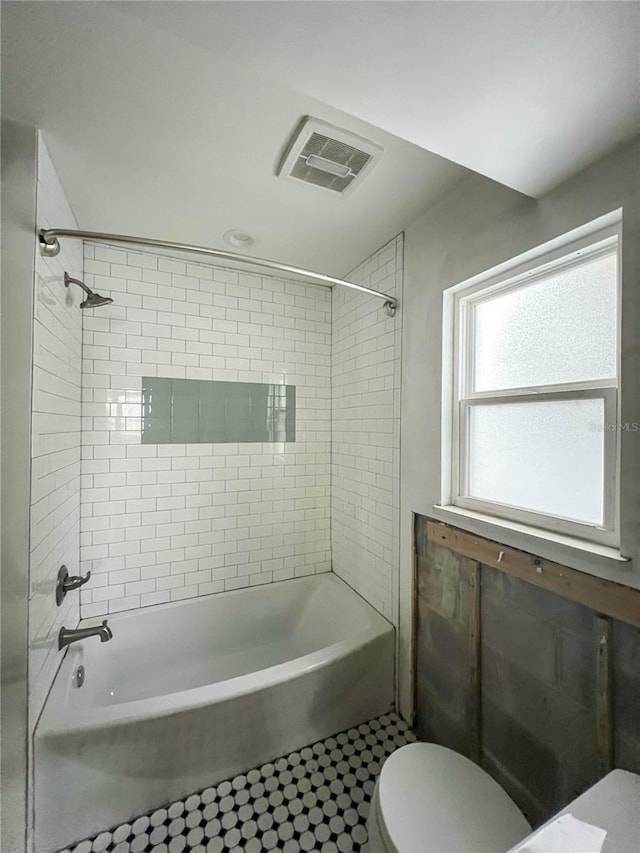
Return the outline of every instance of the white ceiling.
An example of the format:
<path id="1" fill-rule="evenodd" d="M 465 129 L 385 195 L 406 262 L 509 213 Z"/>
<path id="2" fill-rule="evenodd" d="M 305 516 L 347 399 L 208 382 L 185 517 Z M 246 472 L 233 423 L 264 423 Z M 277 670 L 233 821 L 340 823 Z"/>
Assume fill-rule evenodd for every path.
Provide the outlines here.
<path id="1" fill-rule="evenodd" d="M 464 169 L 296 91 L 285 84 L 206 51 L 100 3 L 3 3 L 3 113 L 40 126 L 81 229 L 139 235 L 223 248 L 222 234 L 233 227 L 251 233 L 257 241 L 247 253 L 339 276 L 344 275 L 386 242 L 468 173 Z M 346 127 L 380 144 L 385 150 L 377 166 L 346 198 L 299 182 L 276 178 L 275 169 L 285 143 L 303 115 L 309 114 Z"/>
<path id="2" fill-rule="evenodd" d="M 356 2 L 213 2 L 196 4 L 185 15 L 185 3 L 127 2 L 125 11 L 181 36 L 218 56 L 232 57 L 246 69 L 291 82 L 296 89 L 528 195 L 538 196 L 640 133 L 640 3 L 621 0 L 606 2 L 481 2 L 477 0 L 428 2 Z"/>
<path id="3" fill-rule="evenodd" d="M 638 81 L 638 2 L 245 2 L 3 2 L 3 113 L 41 126 L 78 221 L 83 228 L 135 234 L 221 247 L 223 231 L 236 227 L 257 237 L 251 253 L 342 276 L 469 174 L 458 163 L 527 194 L 538 195 L 640 132 Z M 385 153 L 376 169 L 346 198 L 274 177 L 282 147 L 299 119 L 306 113 L 346 127 L 384 146 Z"/>

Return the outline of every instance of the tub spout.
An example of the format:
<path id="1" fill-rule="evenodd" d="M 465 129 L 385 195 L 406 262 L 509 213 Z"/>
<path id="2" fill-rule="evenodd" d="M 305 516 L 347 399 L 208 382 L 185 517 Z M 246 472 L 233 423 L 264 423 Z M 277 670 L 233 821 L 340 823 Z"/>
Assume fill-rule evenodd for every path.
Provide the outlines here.
<path id="1" fill-rule="evenodd" d="M 111 630 L 107 624 L 107 620 L 103 620 L 102 625 L 76 629 L 67 629 L 63 626 L 60 630 L 58 636 L 58 648 L 61 650 L 72 643 L 82 640 L 91 636 L 99 636 L 102 643 L 111 639 L 113 635 Z"/>

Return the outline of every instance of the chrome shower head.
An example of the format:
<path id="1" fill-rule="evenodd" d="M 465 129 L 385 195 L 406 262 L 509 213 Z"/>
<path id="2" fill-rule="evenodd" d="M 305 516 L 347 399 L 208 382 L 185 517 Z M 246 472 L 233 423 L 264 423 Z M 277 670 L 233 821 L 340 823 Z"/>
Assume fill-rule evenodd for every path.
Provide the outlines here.
<path id="1" fill-rule="evenodd" d="M 106 297 L 92 291 L 80 305 L 80 309 L 99 307 L 113 303 L 113 299 L 109 297 Z"/>
<path id="2" fill-rule="evenodd" d="M 65 270 L 64 277 L 65 288 L 71 284 L 75 284 L 81 287 L 86 294 L 86 298 L 80 305 L 81 309 L 101 307 L 113 303 L 113 298 L 103 296 L 91 290 L 87 285 L 80 281 L 69 276 Z"/>

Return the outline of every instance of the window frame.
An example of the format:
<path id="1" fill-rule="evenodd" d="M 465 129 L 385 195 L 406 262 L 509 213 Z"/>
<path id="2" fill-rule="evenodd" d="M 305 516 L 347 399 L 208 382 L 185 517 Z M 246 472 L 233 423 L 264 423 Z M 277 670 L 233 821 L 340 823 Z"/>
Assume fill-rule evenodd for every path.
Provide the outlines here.
<path id="1" fill-rule="evenodd" d="M 600 526 L 470 496 L 467 492 L 469 413 L 472 406 L 552 400 L 603 399 L 605 425 L 616 425 L 620 420 L 621 298 L 621 221 L 613 225 L 583 230 L 580 239 L 560 238 L 551 250 L 548 245 L 503 265 L 498 273 L 491 270 L 445 291 L 443 371 L 443 486 L 442 503 L 464 510 L 599 544 L 618 547 L 619 542 L 619 495 L 620 441 L 618 428 L 604 430 L 603 524 Z M 617 258 L 616 376 L 609 379 L 483 391 L 473 391 L 474 306 L 484 301 L 548 277 L 552 273 L 596 257 L 615 253 Z M 451 392 L 445 393 L 448 384 Z"/>

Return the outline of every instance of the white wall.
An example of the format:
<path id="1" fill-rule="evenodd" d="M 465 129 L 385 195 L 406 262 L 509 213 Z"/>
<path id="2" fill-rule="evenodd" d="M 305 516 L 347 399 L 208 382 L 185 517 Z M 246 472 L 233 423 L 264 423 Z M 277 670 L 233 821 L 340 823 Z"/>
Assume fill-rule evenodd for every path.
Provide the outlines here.
<path id="1" fill-rule="evenodd" d="M 63 279 L 65 270 L 73 277 L 82 278 L 82 245 L 77 241 L 61 241 L 61 253 L 54 258 L 45 258 L 36 250 L 33 341 L 32 429 L 29 635 L 30 727 L 32 731 L 62 657 L 57 647 L 57 636 L 60 626 L 75 627 L 79 619 L 79 594 L 71 592 L 59 608 L 55 601 L 55 582 L 59 567 L 64 563 L 73 576 L 79 569 L 81 390 L 82 339 L 81 290 L 75 286 L 65 289 Z M 77 225 L 43 140 L 39 136 L 37 188 L 37 222 L 39 228 L 56 227 L 75 229 Z"/>
<path id="2" fill-rule="evenodd" d="M 0 850 L 25 851 L 27 834 L 28 718 L 28 642 L 30 478 L 31 380 L 36 204 L 37 129 L 2 117 L 1 133 L 2 155 L 2 296 L 1 354 L 2 375 L 0 480 L 1 484 L 1 683 L 1 729 L 2 817 L 0 821 Z"/>
<path id="3" fill-rule="evenodd" d="M 397 625 L 399 536 L 399 474 L 401 310 L 391 319 L 385 312 L 380 301 L 338 286 L 332 293 L 332 455 L 331 534 L 333 570 L 388 619 Z M 345 278 L 402 299 L 403 239 L 401 234 L 364 262 Z"/>
<path id="4" fill-rule="evenodd" d="M 638 230 L 640 214 L 640 156 L 638 143 L 621 149 L 536 202 L 478 176 L 471 177 L 445 199 L 410 226 L 405 233 L 405 276 L 403 318 L 403 358 L 401 456 L 401 657 L 400 678 L 402 714 L 409 717 L 411 705 L 412 512 L 430 515 L 441 494 L 440 445 L 441 438 L 442 290 L 614 210 L 623 208 L 622 334 L 622 422 L 640 422 L 640 371 L 637 364 L 640 341 L 640 289 L 638 285 Z M 622 433 L 621 550 L 634 561 L 617 570 L 609 566 L 599 572 L 640 588 L 640 441 L 637 433 Z M 584 570 L 598 571 L 598 566 L 585 560 Z M 518 547 L 505 533 L 502 540 Z"/>
<path id="5" fill-rule="evenodd" d="M 115 299 L 113 305 L 84 312 L 81 571 L 92 570 L 92 580 L 82 591 L 82 616 L 93 616 L 329 570 L 330 404 L 330 293 L 329 289 L 143 252 L 130 252 L 114 247 L 85 244 L 85 282 Z M 292 384 L 296 386 L 296 442 L 279 444 L 141 444 L 141 376 Z"/>

